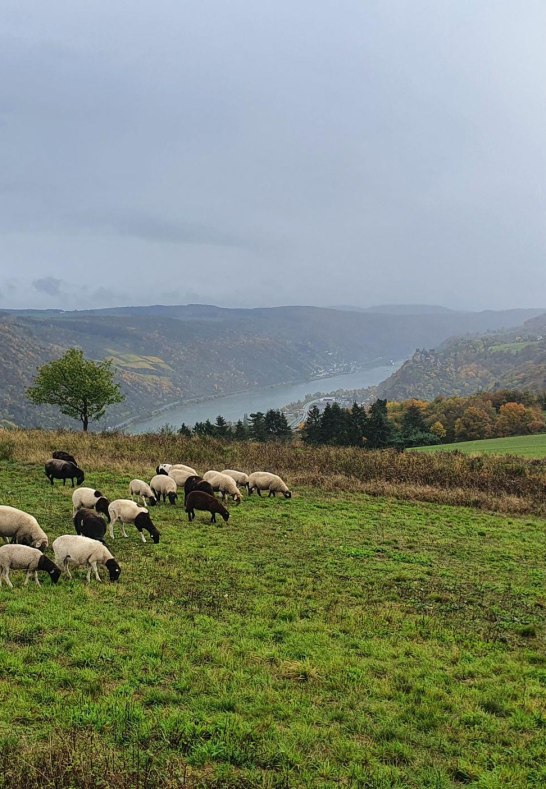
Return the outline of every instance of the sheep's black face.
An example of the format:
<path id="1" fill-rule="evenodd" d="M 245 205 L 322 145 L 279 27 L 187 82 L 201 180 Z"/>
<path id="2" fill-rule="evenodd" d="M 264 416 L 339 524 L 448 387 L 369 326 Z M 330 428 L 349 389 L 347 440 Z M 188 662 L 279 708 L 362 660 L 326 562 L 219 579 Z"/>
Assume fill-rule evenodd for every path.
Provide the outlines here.
<path id="1" fill-rule="evenodd" d="M 109 520 L 108 508 L 111 502 L 105 497 L 100 497 L 95 504 L 95 508 L 97 512 L 105 515 Z"/>
<path id="2" fill-rule="evenodd" d="M 55 567 L 54 569 L 49 570 L 49 574 L 53 583 L 55 584 L 58 582 L 60 575 L 61 577 L 61 572 L 59 568 Z"/>
<path id="3" fill-rule="evenodd" d="M 109 574 L 110 582 L 117 582 L 121 573 L 121 569 L 118 563 L 113 559 L 108 559 L 105 565 L 108 570 Z"/>
<path id="4" fill-rule="evenodd" d="M 85 477 L 84 473 L 82 472 L 76 477 L 77 483 L 78 485 L 82 485 L 84 481 Z"/>
<path id="5" fill-rule="evenodd" d="M 222 513 L 221 513 L 224 520 L 226 523 L 229 519 L 230 515 L 229 511 L 227 511 Z"/>
<path id="6" fill-rule="evenodd" d="M 155 497 L 150 497 L 146 499 L 148 507 L 149 506 L 155 506 L 157 503 L 157 501 Z"/>
<path id="7" fill-rule="evenodd" d="M 168 472 L 164 469 L 163 469 L 158 466 L 156 469 L 156 473 L 159 475 L 163 475 L 168 476 Z"/>
<path id="8" fill-rule="evenodd" d="M 292 495 L 290 491 L 286 491 L 284 492 L 284 496 L 286 499 L 290 499 Z"/>
<path id="9" fill-rule="evenodd" d="M 175 505 L 177 498 L 177 494 L 175 493 L 169 493 L 168 495 L 169 501 L 171 505 Z"/>
<path id="10" fill-rule="evenodd" d="M 153 529 L 150 529 L 149 532 L 152 539 L 155 544 L 159 543 L 160 539 L 160 533 L 154 526 Z"/>

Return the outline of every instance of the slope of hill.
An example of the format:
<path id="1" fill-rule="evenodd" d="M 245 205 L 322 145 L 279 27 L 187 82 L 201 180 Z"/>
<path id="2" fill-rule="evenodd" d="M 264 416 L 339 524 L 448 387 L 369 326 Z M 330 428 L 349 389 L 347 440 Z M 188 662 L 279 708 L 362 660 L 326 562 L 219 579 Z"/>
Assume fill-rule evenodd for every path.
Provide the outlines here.
<path id="1" fill-rule="evenodd" d="M 129 417 L 146 414 L 157 407 L 198 397 L 228 394 L 276 384 L 305 380 L 332 372 L 342 372 L 374 360 L 405 357 L 417 346 L 436 344 L 455 334 L 511 326 L 519 319 L 520 311 L 418 315 L 368 314 L 310 307 L 287 307 L 246 310 L 232 310 L 206 305 L 135 307 L 62 313 L 13 311 L 0 314 L 0 373 L 0 417 L 24 426 L 72 424 L 59 418 L 56 410 L 33 407 L 24 399 L 24 390 L 30 383 L 38 366 L 73 346 L 81 347 L 90 358 L 112 357 L 127 398 L 124 403 L 109 410 L 104 426 L 116 424 Z M 529 317 L 536 315 L 537 310 L 529 310 Z"/>
<path id="2" fill-rule="evenodd" d="M 546 458 L 546 434 L 515 436 L 460 442 L 448 444 L 420 447 L 410 450 L 422 452 L 442 452 L 459 451 L 465 454 L 507 454 L 517 456 L 535 458 Z"/>
<path id="3" fill-rule="evenodd" d="M 472 337 L 448 340 L 435 350 L 419 350 L 396 372 L 385 381 L 378 389 L 380 396 L 393 400 L 402 400 L 414 397 L 429 400 L 437 396 L 468 395 L 481 390 L 516 389 L 539 391 L 546 388 L 546 314 L 526 321 L 522 327 L 509 331 L 490 333 Z"/>

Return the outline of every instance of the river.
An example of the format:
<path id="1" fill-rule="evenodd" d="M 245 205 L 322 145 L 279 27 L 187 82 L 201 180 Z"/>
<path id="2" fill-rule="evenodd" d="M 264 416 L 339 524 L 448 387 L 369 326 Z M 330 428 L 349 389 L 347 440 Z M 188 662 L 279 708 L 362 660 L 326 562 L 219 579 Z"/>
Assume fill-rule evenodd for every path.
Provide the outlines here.
<path id="1" fill-rule="evenodd" d="M 199 402 L 176 406 L 150 417 L 126 426 L 124 431 L 134 434 L 157 431 L 167 423 L 178 428 L 183 422 L 192 427 L 197 421 L 214 420 L 219 414 L 229 421 L 235 421 L 250 413 L 260 411 L 265 412 L 269 409 L 281 408 L 287 404 L 301 400 L 308 394 L 319 392 L 331 392 L 340 389 L 354 389 L 377 385 L 399 368 L 403 362 L 398 362 L 393 365 L 384 365 L 366 368 L 356 372 L 317 379 L 300 383 L 288 384 L 264 388 L 244 393 L 213 398 Z"/>

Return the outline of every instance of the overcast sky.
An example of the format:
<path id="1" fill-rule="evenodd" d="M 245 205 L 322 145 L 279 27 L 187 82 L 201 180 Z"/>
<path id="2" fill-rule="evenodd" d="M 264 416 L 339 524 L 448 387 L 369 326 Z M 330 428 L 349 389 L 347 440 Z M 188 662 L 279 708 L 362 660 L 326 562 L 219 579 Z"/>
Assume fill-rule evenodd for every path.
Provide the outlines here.
<path id="1" fill-rule="evenodd" d="M 133 304 L 205 302 L 226 305 L 436 303 L 463 308 L 546 306 L 546 3 L 542 0 L 245 0 L 92 0 L 2 0 L 0 44 L 0 307 L 82 307 Z"/>

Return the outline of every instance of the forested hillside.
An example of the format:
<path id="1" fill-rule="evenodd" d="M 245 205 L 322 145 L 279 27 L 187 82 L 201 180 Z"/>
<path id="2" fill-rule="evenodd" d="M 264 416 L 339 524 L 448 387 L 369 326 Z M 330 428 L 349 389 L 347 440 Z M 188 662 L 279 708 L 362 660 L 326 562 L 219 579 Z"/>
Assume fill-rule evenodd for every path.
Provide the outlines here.
<path id="1" fill-rule="evenodd" d="M 526 321 L 522 327 L 508 331 L 489 333 L 469 338 L 465 337 L 446 341 L 435 350 L 417 350 L 411 359 L 378 388 L 380 396 L 393 400 L 402 400 L 414 397 L 426 400 L 439 396 L 469 395 L 476 392 L 500 389 L 518 389 L 538 392 L 546 388 L 546 314 Z"/>
<path id="2" fill-rule="evenodd" d="M 518 324 L 523 316 L 536 315 L 537 310 L 471 313 L 410 314 L 364 313 L 308 307 L 289 307 L 249 310 L 230 310 L 201 304 L 175 307 L 139 307 L 77 312 L 4 312 L 0 317 L 0 418 L 20 425 L 51 427 L 70 424 L 51 409 L 34 407 L 25 401 L 24 393 L 40 364 L 58 356 L 68 347 L 80 347 L 92 359 L 112 358 L 126 398 L 124 403 L 111 409 L 102 426 L 114 425 L 130 417 L 147 414 L 158 407 L 198 397 L 221 395 L 342 372 L 377 360 L 405 358 L 417 346 L 438 344 L 450 336 L 469 331 L 480 331 Z"/>

